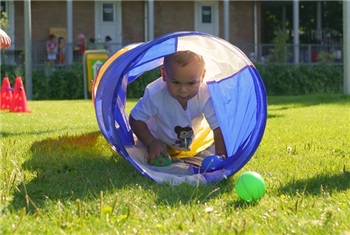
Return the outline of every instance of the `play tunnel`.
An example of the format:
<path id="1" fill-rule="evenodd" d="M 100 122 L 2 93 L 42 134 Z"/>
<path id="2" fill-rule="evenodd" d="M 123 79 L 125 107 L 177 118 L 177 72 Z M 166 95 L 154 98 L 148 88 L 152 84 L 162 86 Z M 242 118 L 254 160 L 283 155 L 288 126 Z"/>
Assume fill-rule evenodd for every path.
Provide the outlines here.
<path id="1" fill-rule="evenodd" d="M 202 32 L 178 32 L 165 35 L 148 42 L 132 44 L 121 49 L 107 59 L 101 67 L 93 82 L 92 89 L 92 97 L 94 104 L 97 121 L 103 135 L 113 149 L 117 152 L 142 174 L 160 183 L 166 182 L 174 185 L 186 182 L 190 184 L 217 182 L 231 176 L 242 168 L 251 158 L 260 144 L 265 128 L 267 116 L 267 105 L 265 89 L 261 77 L 253 64 L 241 50 L 223 39 Z M 212 98 L 215 110 L 224 138 L 228 156 L 214 171 L 206 172 L 199 172 L 195 166 L 182 162 L 175 163 L 165 167 L 150 166 L 144 160 L 146 153 L 145 147 L 135 145 L 135 139 L 128 122 L 128 115 L 125 110 L 127 89 L 128 85 L 137 79 L 145 72 L 158 68 L 162 65 L 164 56 L 171 54 L 180 50 L 190 50 L 203 56 L 207 70 L 204 80 Z"/>

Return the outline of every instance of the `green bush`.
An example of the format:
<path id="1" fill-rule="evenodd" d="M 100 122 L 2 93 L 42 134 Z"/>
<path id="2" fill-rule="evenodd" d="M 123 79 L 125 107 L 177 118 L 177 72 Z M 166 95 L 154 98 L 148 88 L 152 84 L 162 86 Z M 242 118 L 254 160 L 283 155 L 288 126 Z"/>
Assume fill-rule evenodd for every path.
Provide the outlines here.
<path id="1" fill-rule="evenodd" d="M 83 68 L 81 64 L 73 64 L 65 67 L 47 67 L 33 71 L 32 77 L 33 79 L 33 99 L 40 100 L 61 100 L 80 99 L 84 99 L 83 76 Z"/>
<path id="2" fill-rule="evenodd" d="M 33 85 L 32 89 L 33 99 L 36 100 L 49 100 L 50 98 L 54 99 L 54 97 L 49 97 L 49 95 L 47 91 L 48 87 L 48 83 L 49 79 L 46 75 L 44 69 L 37 69 L 32 72 L 32 85 Z"/>
<path id="3" fill-rule="evenodd" d="M 270 63 L 268 64 L 256 64 L 257 69 L 262 78 L 266 88 L 267 94 L 271 96 L 278 95 L 299 95 L 321 93 L 343 93 L 343 67 L 325 63 L 321 63 L 314 65 L 301 64 L 301 65 Z M 40 69 L 34 70 L 32 74 L 33 96 L 33 100 L 47 100 L 84 99 L 83 74 L 83 68 L 82 64 L 74 64 L 63 68 L 54 68 L 48 67 Z M 145 86 L 156 79 L 160 77 L 160 73 L 159 68 L 146 72 L 128 86 L 127 93 L 127 98 L 140 98 L 143 94 Z M 25 78 L 24 71 L 22 66 L 6 65 L 1 65 L 1 74 L 2 78 L 8 76 L 13 86 L 16 77 L 21 76 L 25 84 Z"/>
<path id="4" fill-rule="evenodd" d="M 157 68 L 150 71 L 144 73 L 137 79 L 128 85 L 127 92 L 127 97 L 130 98 L 138 98 L 142 97 L 144 92 L 144 88 L 151 82 L 155 80 L 161 76 L 159 68 Z"/>
<path id="5" fill-rule="evenodd" d="M 1 75 L 1 79 L 2 81 L 4 77 L 8 77 L 11 84 L 12 86 L 12 83 L 14 87 L 14 83 L 17 76 L 23 77 L 22 78 L 23 81 L 24 79 L 24 71 L 22 66 L 10 65 L 4 64 L 0 64 L 1 65 L 0 67 Z"/>
<path id="6" fill-rule="evenodd" d="M 83 68 L 82 64 L 76 64 L 68 65 L 64 67 L 48 67 L 37 69 L 32 71 L 32 92 L 34 100 L 59 100 L 80 99 L 84 98 L 83 77 Z M 17 76 L 21 76 L 24 84 L 26 83 L 25 71 L 22 66 L 6 65 L 1 65 L 1 74 L 3 77 L 8 76 L 12 86 L 14 86 L 14 82 Z"/>
<path id="7" fill-rule="evenodd" d="M 321 93 L 342 93 L 343 89 L 343 66 L 338 66 L 330 64 L 322 63 L 314 65 L 300 64 L 302 65 L 283 64 L 271 63 L 269 64 L 257 64 L 256 67 L 263 80 L 268 95 L 299 95 Z"/>

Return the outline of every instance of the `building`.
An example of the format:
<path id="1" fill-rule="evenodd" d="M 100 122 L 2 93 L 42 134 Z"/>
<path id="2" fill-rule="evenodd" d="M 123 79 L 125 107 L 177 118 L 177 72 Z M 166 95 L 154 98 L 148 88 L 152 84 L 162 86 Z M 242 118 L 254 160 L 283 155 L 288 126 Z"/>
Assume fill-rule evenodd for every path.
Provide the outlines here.
<path id="1" fill-rule="evenodd" d="M 241 44 L 248 45 L 242 50 L 248 54 L 254 51 L 253 45 L 260 42 L 260 30 L 259 15 L 261 2 L 252 1 L 155 1 L 151 0 L 141 1 L 103 1 L 99 0 L 91 1 L 72 0 L 62 1 L 41 1 L 31 0 L 30 4 L 31 12 L 31 27 L 33 51 L 41 51 L 44 56 L 36 56 L 38 61 L 45 60 L 46 48 L 43 43 L 47 41 L 51 33 L 65 37 L 68 44 L 73 44 L 76 52 L 78 35 L 84 34 L 87 45 L 92 37 L 96 43 L 103 43 L 105 36 L 110 36 L 112 39 L 111 43 L 114 51 L 125 45 L 136 42 L 143 42 L 174 31 L 203 31 L 223 38 L 234 44 Z M 19 53 L 24 50 L 25 34 L 25 16 L 26 6 L 24 0 L 20 1 L 1 1 L 2 11 L 6 11 L 8 15 L 10 26 L 7 31 L 13 40 L 13 46 L 9 49 Z"/>
<path id="2" fill-rule="evenodd" d="M 31 0 L 6 0 L 1 2 L 1 11 L 7 13 L 10 27 L 6 30 L 12 39 L 13 43 L 10 49 L 6 51 L 6 63 L 23 62 L 25 40 L 25 27 L 30 20 L 33 64 L 43 64 L 46 60 L 46 43 L 51 33 L 66 38 L 67 62 L 76 61 L 81 61 L 78 45 L 78 35 L 84 35 L 87 48 L 103 48 L 103 42 L 106 35 L 112 38 L 110 43 L 112 52 L 130 43 L 147 41 L 168 33 L 178 31 L 200 31 L 209 33 L 222 38 L 237 46 L 251 58 L 261 60 L 269 60 L 274 46 L 272 38 L 279 26 L 289 34 L 289 41 L 285 44 L 287 55 L 284 62 L 293 63 L 311 63 L 318 62 L 318 56 L 320 52 L 330 53 L 337 63 L 341 63 L 343 58 L 342 47 L 342 17 L 335 17 L 341 14 L 342 1 L 301 1 L 297 0 L 283 1 L 247 1 L 225 0 L 216 1 L 204 0 L 197 1 L 169 0 L 154 0 L 136 1 L 116 0 L 112 1 L 94 0 L 85 1 L 81 0 L 51 0 L 45 1 Z M 90 39 L 95 39 L 95 44 L 89 44 Z M 337 9 L 330 14 L 329 9 Z M 32 13 L 26 18 L 26 12 Z M 268 20 L 273 16 L 273 21 Z M 333 27 L 329 23 L 333 22 Z"/>

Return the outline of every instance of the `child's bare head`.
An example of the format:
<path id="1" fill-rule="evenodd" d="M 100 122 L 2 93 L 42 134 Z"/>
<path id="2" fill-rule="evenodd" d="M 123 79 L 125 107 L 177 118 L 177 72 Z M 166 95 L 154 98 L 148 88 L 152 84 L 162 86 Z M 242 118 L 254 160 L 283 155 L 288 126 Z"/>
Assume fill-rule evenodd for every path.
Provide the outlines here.
<path id="1" fill-rule="evenodd" d="M 168 90 L 171 96 L 178 100 L 185 109 L 187 106 L 187 101 L 197 95 L 198 92 L 205 75 L 205 63 L 203 57 L 193 52 L 189 51 L 178 51 L 164 58 L 163 66 L 161 70 L 161 74 L 164 82 L 166 82 Z"/>
<path id="2" fill-rule="evenodd" d="M 164 58 L 163 66 L 165 70 L 169 71 L 170 72 L 172 71 L 174 67 L 184 67 L 188 65 L 189 63 L 193 62 L 197 63 L 202 70 L 204 70 L 205 66 L 205 64 L 204 60 L 202 56 L 189 50 L 185 50 L 187 51 L 178 51 L 165 57 Z"/>

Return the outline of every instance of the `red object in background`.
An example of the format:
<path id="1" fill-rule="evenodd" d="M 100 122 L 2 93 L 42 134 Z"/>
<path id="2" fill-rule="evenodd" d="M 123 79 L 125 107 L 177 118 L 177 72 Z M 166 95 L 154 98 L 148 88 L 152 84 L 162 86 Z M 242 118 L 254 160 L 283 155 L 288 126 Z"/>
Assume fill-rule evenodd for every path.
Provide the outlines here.
<path id="1" fill-rule="evenodd" d="M 9 110 L 10 108 L 11 103 L 12 99 L 12 90 L 13 90 L 10 85 L 10 83 L 8 77 L 4 77 L 4 78 L 1 89 L 0 102 L 0 109 L 3 110 Z"/>
<path id="2" fill-rule="evenodd" d="M 23 84 L 21 77 L 17 77 L 15 83 L 12 100 L 9 112 L 31 112 L 31 109 L 30 111 L 27 104 L 27 100 Z"/>
<path id="3" fill-rule="evenodd" d="M 318 55 L 319 57 L 319 51 L 312 51 L 311 56 L 311 61 L 314 62 L 318 62 L 319 60 Z"/>

